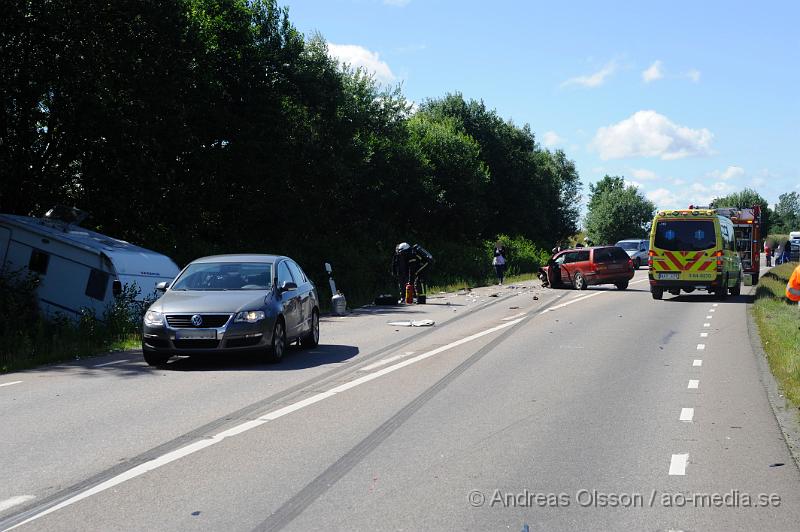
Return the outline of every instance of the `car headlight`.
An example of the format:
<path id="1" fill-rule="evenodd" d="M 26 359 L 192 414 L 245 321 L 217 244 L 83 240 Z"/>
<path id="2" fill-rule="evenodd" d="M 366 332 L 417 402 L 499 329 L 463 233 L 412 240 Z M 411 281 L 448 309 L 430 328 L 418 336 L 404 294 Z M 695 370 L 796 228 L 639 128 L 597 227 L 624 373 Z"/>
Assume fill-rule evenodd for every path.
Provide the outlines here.
<path id="1" fill-rule="evenodd" d="M 241 322 L 254 323 L 259 321 L 265 319 L 265 311 L 243 311 L 236 314 L 234 321 L 237 322 Z"/>
<path id="2" fill-rule="evenodd" d="M 144 324 L 151 327 L 158 327 L 163 326 L 163 317 L 162 313 L 155 311 L 151 310 L 147 311 L 144 317 Z"/>

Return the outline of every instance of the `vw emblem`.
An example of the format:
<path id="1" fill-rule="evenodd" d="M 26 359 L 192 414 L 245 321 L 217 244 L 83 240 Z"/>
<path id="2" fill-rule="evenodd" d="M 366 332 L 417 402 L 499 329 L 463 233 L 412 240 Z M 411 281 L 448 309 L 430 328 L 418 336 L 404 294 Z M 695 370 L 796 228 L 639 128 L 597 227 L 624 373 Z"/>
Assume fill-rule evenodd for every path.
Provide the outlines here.
<path id="1" fill-rule="evenodd" d="M 202 316 L 198 314 L 196 314 L 191 317 L 191 322 L 195 327 L 199 327 L 202 325 L 203 321 Z"/>

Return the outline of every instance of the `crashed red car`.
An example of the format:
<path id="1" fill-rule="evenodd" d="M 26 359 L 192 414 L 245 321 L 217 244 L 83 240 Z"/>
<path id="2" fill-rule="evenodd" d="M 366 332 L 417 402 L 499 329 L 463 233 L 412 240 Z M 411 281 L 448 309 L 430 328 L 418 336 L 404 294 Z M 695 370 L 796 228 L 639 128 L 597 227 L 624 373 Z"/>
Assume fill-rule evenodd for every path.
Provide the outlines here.
<path id="1" fill-rule="evenodd" d="M 539 269 L 539 277 L 545 285 L 555 288 L 571 286 L 581 291 L 592 285 L 613 284 L 620 290 L 626 289 L 634 274 L 633 264 L 627 253 L 621 248 L 614 246 L 598 246 L 594 247 L 567 249 L 553 255 L 546 266 Z"/>

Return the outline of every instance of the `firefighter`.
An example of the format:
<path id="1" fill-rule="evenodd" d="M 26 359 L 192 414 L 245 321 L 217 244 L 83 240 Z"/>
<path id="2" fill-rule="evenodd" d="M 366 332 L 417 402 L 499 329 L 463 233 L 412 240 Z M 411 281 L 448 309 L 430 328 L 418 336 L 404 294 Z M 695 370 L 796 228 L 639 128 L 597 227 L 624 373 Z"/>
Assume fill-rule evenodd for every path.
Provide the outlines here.
<path id="1" fill-rule="evenodd" d="M 790 301 L 800 303 L 800 264 L 793 271 L 787 284 L 786 291 L 786 296 Z"/>
<path id="2" fill-rule="evenodd" d="M 402 303 L 405 298 L 405 286 L 410 280 L 410 271 L 409 264 L 412 254 L 411 247 L 408 243 L 402 242 L 396 246 L 395 252 L 393 256 L 392 265 L 392 274 L 399 287 L 399 299 L 398 303 Z"/>
<path id="3" fill-rule="evenodd" d="M 405 293 L 406 285 L 410 283 L 413 287 L 413 292 L 417 295 L 417 299 L 420 304 L 426 302 L 424 276 L 423 272 L 433 261 L 433 256 L 421 246 L 417 244 L 411 246 L 406 242 L 402 242 L 396 246 L 392 262 L 392 273 L 399 287 L 400 298 L 398 303 L 405 301 Z"/>

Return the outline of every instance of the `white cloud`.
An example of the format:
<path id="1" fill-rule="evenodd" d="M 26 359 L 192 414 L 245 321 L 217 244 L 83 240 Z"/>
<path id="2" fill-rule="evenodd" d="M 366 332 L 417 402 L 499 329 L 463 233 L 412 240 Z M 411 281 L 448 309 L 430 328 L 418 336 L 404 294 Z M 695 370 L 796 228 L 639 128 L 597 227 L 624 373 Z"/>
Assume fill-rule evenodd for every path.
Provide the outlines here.
<path id="1" fill-rule="evenodd" d="M 651 66 L 642 72 L 642 78 L 645 83 L 649 83 L 657 80 L 663 78 L 663 63 L 659 60 L 655 60 L 651 65 Z"/>
<path id="2" fill-rule="evenodd" d="M 547 147 L 554 147 L 562 143 L 564 139 L 557 134 L 556 132 L 552 131 L 546 131 L 543 136 L 543 144 Z"/>
<path id="3" fill-rule="evenodd" d="M 631 186 L 636 187 L 634 188 L 640 189 L 645 188 L 643 184 L 639 182 L 634 180 L 624 179 L 624 183 L 626 187 Z"/>
<path id="4" fill-rule="evenodd" d="M 658 188 L 646 193 L 646 197 L 651 201 L 659 208 L 671 208 L 678 205 L 679 200 L 673 192 L 665 188 Z"/>
<path id="5" fill-rule="evenodd" d="M 676 124 L 663 115 L 651 110 L 637 111 L 630 117 L 614 125 L 599 128 L 590 146 L 598 150 L 603 160 L 633 157 L 659 157 L 665 160 L 679 159 L 683 157 L 708 155 L 712 153 L 711 146 L 713 135 L 708 129 L 693 129 Z"/>
<path id="6" fill-rule="evenodd" d="M 382 83 L 390 83 L 396 79 L 387 63 L 381 60 L 377 52 L 373 52 L 359 45 L 340 44 L 328 43 L 329 54 L 341 62 L 357 68 L 363 68 L 368 72 L 375 75 L 375 79 Z"/>
<path id="7" fill-rule="evenodd" d="M 700 81 L 701 76 L 701 72 L 699 70 L 695 69 L 691 69 L 684 74 L 687 78 L 696 83 Z"/>
<path id="8" fill-rule="evenodd" d="M 384 5 L 389 5 L 399 7 L 404 7 L 409 4 L 412 0 L 383 0 Z"/>
<path id="9" fill-rule="evenodd" d="M 617 67 L 616 62 L 612 60 L 598 71 L 592 74 L 570 78 L 562 83 L 561 86 L 579 85 L 585 87 L 594 88 L 603 85 L 608 77 L 616 71 Z"/>
<path id="10" fill-rule="evenodd" d="M 631 169 L 631 173 L 634 178 L 642 180 L 652 180 L 657 178 L 656 173 L 652 171 L 644 169 Z"/>
<path id="11" fill-rule="evenodd" d="M 726 181 L 736 178 L 742 177 L 745 173 L 744 169 L 738 166 L 729 166 L 723 171 L 716 170 L 706 175 L 713 179 L 720 179 Z"/>

